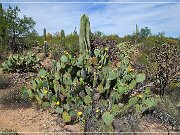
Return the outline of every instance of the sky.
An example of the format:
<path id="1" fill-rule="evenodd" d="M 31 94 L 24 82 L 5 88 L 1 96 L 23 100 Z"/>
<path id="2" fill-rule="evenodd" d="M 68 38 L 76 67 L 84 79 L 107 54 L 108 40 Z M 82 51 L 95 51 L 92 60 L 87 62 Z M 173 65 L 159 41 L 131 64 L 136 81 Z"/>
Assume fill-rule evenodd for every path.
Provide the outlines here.
<path id="1" fill-rule="evenodd" d="M 33 18 L 36 23 L 35 28 L 40 35 L 44 34 L 43 33 L 43 28 L 46 28 L 48 33 L 52 33 L 58 32 L 62 29 L 64 29 L 66 34 L 68 34 L 74 31 L 75 27 L 79 30 L 80 18 L 82 14 L 86 14 L 90 17 L 91 29 L 93 31 L 100 31 L 106 34 L 117 34 L 121 37 L 125 35 L 132 34 L 135 30 L 136 23 L 139 28 L 148 27 L 150 28 L 152 33 L 156 34 L 159 32 L 166 31 L 166 36 L 175 37 L 180 37 L 180 13 L 178 13 L 180 9 L 180 0 L 126 0 L 58 0 L 1 0 L 5 9 L 9 6 L 13 6 L 18 5 L 21 10 L 21 16 L 25 15 Z M 65 3 L 59 3 L 63 1 Z"/>

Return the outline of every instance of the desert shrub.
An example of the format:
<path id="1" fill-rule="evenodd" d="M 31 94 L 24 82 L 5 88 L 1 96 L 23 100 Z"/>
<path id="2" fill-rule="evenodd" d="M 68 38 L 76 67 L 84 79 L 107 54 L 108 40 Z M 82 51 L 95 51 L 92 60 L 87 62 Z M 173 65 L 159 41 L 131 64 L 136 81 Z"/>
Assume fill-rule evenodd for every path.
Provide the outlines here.
<path id="1" fill-rule="evenodd" d="M 91 40 L 91 48 L 92 50 L 97 49 L 101 49 L 107 47 L 108 49 L 108 55 L 111 61 L 118 60 L 119 50 L 119 48 L 117 46 L 117 41 L 112 39 L 107 38 L 103 38 L 93 37 Z"/>
<path id="2" fill-rule="evenodd" d="M 58 60 L 60 57 L 62 53 L 58 50 L 54 50 L 53 52 L 52 50 L 52 57 L 53 59 Z"/>
<path id="3" fill-rule="evenodd" d="M 2 63 L 2 65 L 3 71 L 12 72 L 25 72 L 36 71 L 39 65 L 40 60 L 39 62 L 39 60 L 34 53 L 30 53 L 26 54 L 23 54 L 25 55 L 19 54 L 13 54 L 8 57 L 7 60 Z"/>
<path id="4" fill-rule="evenodd" d="M 141 53 L 139 58 L 138 61 L 143 67 L 142 70 L 144 70 L 144 71 L 149 78 L 148 79 L 155 82 L 157 87 L 160 91 L 160 94 L 163 95 L 164 93 L 165 88 L 170 85 L 178 82 L 179 70 L 180 65 L 179 64 L 180 45 L 176 44 L 169 44 L 165 43 L 163 44 L 159 44 L 158 42 L 149 46 L 143 45 L 145 46 L 140 46 Z"/>
<path id="5" fill-rule="evenodd" d="M 70 34 L 65 37 L 65 41 L 66 51 L 68 51 L 72 56 L 74 53 L 79 51 L 79 36 L 77 34 L 71 33 L 73 34 Z"/>

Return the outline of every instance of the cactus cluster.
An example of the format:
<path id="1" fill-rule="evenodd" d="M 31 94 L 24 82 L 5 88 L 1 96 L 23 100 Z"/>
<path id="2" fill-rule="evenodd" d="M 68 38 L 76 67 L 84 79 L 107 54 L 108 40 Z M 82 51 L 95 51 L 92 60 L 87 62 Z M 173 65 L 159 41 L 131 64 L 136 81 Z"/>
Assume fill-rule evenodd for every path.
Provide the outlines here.
<path id="1" fill-rule="evenodd" d="M 63 119 L 66 123 L 72 122 L 76 122 L 79 120 L 83 121 L 93 113 L 97 119 L 102 119 L 104 123 L 108 125 L 112 124 L 114 117 L 120 113 L 127 110 L 129 108 L 133 108 L 137 112 L 142 112 L 147 108 L 154 106 L 155 100 L 150 96 L 150 92 L 149 88 L 145 88 L 141 91 L 137 91 L 135 90 L 138 84 L 143 82 L 145 78 L 144 74 L 139 74 L 134 71 L 131 66 L 129 60 L 128 54 L 122 52 L 121 59 L 117 64 L 117 68 L 113 68 L 110 60 L 108 56 L 108 48 L 103 48 L 99 49 L 97 48 L 93 50 L 94 55 L 90 57 L 90 24 L 89 19 L 86 14 L 81 17 L 80 37 L 79 35 L 80 55 L 76 58 L 71 56 L 68 52 L 64 52 L 59 61 L 53 61 L 53 68 L 49 73 L 45 69 L 41 69 L 37 77 L 32 79 L 31 84 L 31 88 L 23 91 L 24 95 L 29 95 L 29 97 L 34 98 L 40 104 L 45 108 L 52 107 Z M 132 89 L 135 92 L 131 93 Z"/>
<path id="2" fill-rule="evenodd" d="M 29 53 L 25 55 L 24 53 L 24 55 L 20 54 L 16 54 L 10 55 L 7 59 L 7 60 L 2 63 L 3 71 L 11 72 L 15 73 L 16 72 L 20 73 L 25 72 L 29 72 L 36 71 L 38 68 L 40 64 L 40 60 L 38 59 L 34 53 L 29 52 Z"/>

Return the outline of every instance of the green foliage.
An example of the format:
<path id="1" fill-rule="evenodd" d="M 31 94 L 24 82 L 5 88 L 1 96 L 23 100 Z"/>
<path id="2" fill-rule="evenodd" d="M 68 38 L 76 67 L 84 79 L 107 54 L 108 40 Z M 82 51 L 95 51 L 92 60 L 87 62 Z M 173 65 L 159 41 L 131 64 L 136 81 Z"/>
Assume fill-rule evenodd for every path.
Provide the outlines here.
<path id="1" fill-rule="evenodd" d="M 6 44 L 8 43 L 7 40 L 8 36 L 7 31 L 7 21 L 5 17 L 5 11 L 2 6 L 2 3 L 0 3 L 0 51 L 3 51 L 1 52 L 0 52 L 1 54 L 4 50 L 8 49 L 7 48 Z"/>
<path id="2" fill-rule="evenodd" d="M 112 123 L 113 121 L 113 115 L 108 112 L 104 112 L 102 116 L 103 121 L 108 125 Z"/>
<path id="3" fill-rule="evenodd" d="M 92 37 L 95 38 L 101 38 L 105 36 L 106 35 L 102 32 L 100 31 L 96 31 L 93 33 L 91 33 Z"/>
<path id="4" fill-rule="evenodd" d="M 31 17 L 28 17 L 24 15 L 21 19 L 19 16 L 20 10 L 18 7 L 18 6 L 13 7 L 9 6 L 4 12 L 4 16 L 5 20 L 4 20 L 6 24 L 5 27 L 6 27 L 6 31 L 8 34 L 8 39 L 7 37 L 8 41 L 10 38 L 11 45 L 11 49 L 13 49 L 13 51 L 18 51 L 17 48 L 17 46 L 16 41 L 21 37 L 25 37 L 34 30 L 34 27 L 35 23 Z"/>
<path id="5" fill-rule="evenodd" d="M 0 130 L 0 134 L 3 135 L 21 135 L 18 133 L 17 132 L 15 129 L 7 129 L 7 128 L 3 130 Z"/>
<path id="6" fill-rule="evenodd" d="M 10 55 L 7 59 L 7 60 L 2 63 L 3 69 L 3 71 L 12 72 L 25 72 L 36 71 L 39 66 L 39 62 L 40 62 L 39 60 L 34 53 L 30 53 L 26 54 L 23 55 L 19 54 Z"/>
<path id="7" fill-rule="evenodd" d="M 143 82 L 145 79 L 145 75 L 143 74 L 137 74 L 136 78 L 136 82 Z"/>
<path id="8" fill-rule="evenodd" d="M 43 43 L 43 42 L 42 38 L 38 35 L 37 31 L 33 30 L 32 32 L 27 34 L 27 36 L 24 40 L 24 43 L 26 43 L 26 45 L 28 48 L 28 49 L 32 47 L 33 46 L 37 46 L 42 43 Z"/>
<path id="9" fill-rule="evenodd" d="M 141 28 L 140 33 L 139 33 L 141 38 L 146 38 L 151 35 L 151 29 L 147 28 L 149 27 L 143 27 L 145 28 Z"/>
<path id="10" fill-rule="evenodd" d="M 74 55 L 76 51 L 77 53 L 79 50 L 79 37 L 76 33 L 74 34 L 70 34 L 65 37 L 65 46 L 66 48 L 65 49 L 72 55 Z"/>

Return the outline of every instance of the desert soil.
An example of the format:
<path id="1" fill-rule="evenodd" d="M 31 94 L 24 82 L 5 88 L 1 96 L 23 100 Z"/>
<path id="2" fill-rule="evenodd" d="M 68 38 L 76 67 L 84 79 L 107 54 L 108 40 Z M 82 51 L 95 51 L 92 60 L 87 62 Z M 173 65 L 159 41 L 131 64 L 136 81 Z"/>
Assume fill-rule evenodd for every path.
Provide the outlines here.
<path id="1" fill-rule="evenodd" d="M 39 109 L 29 101 L 25 100 L 22 99 L 20 93 L 20 89 L 22 85 L 22 80 L 18 81 L 14 81 L 12 78 L 13 74 L 10 78 L 16 83 L 11 83 L 11 85 L 0 89 L 0 132 L 9 129 L 15 130 L 17 132 L 23 132 L 20 134 L 28 134 L 30 135 L 39 132 L 39 134 L 47 134 L 47 132 L 65 134 L 65 132 L 71 132 L 70 135 L 73 132 L 81 132 L 82 128 L 80 124 L 72 125 L 65 125 L 62 120 L 58 117 L 58 115 L 54 113 L 50 110 L 43 110 Z M 168 131 L 166 127 L 159 123 L 157 123 L 149 119 L 142 119 L 140 123 L 139 122 L 141 129 L 145 132 L 151 132 L 154 134 L 160 134 L 163 132 L 167 132 L 163 134 L 167 134 Z"/>
<path id="2" fill-rule="evenodd" d="M 25 132 L 21 134 L 33 134 L 33 132 L 39 132 L 40 134 L 44 134 L 48 132 L 59 132 L 57 133 L 64 132 L 80 132 L 81 130 L 80 124 L 77 124 L 73 126 L 69 125 L 65 125 L 58 115 L 54 113 L 50 110 L 42 110 L 38 108 L 29 101 L 21 99 L 20 89 L 22 85 L 20 83 L 22 80 L 19 81 L 16 81 L 16 84 L 12 84 L 6 88 L 0 89 L 0 132 L 8 129 L 9 130 L 13 130 L 17 132 Z"/>

